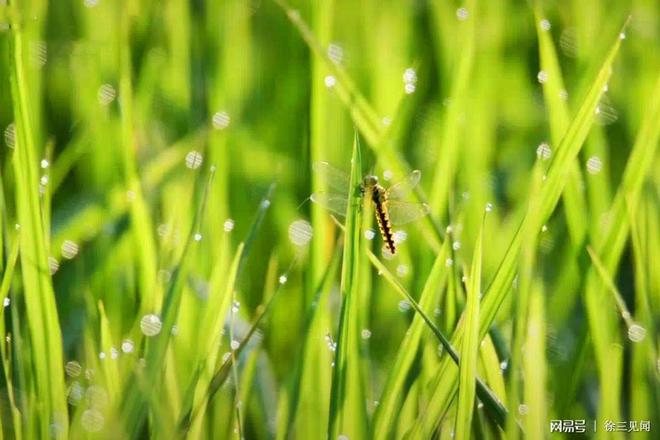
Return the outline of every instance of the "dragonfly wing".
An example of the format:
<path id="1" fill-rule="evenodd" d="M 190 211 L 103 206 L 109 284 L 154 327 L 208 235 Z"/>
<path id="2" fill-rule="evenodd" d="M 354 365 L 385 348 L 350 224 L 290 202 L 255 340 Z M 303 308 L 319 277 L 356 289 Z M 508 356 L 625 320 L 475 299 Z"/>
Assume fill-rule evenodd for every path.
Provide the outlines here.
<path id="1" fill-rule="evenodd" d="M 402 225 L 416 220 L 428 214 L 430 210 L 429 204 L 423 204 L 394 200 L 390 200 L 387 204 L 390 220 L 393 225 Z"/>
<path id="2" fill-rule="evenodd" d="M 340 216 L 344 217 L 346 214 L 348 206 L 348 201 L 347 197 L 339 194 L 328 192 L 316 192 L 311 195 L 310 198 L 311 201 L 323 207 Z"/>
<path id="3" fill-rule="evenodd" d="M 421 177 L 421 172 L 418 170 L 413 170 L 406 178 L 392 186 L 388 191 L 388 199 L 393 200 L 399 200 L 404 198 L 408 194 L 412 191 L 419 182 Z"/>
<path id="4" fill-rule="evenodd" d="M 350 182 L 348 174 L 341 170 L 336 168 L 327 162 L 323 161 L 318 161 L 313 163 L 313 170 L 318 179 L 330 188 L 343 194 L 348 194 L 349 190 L 349 182 Z"/>

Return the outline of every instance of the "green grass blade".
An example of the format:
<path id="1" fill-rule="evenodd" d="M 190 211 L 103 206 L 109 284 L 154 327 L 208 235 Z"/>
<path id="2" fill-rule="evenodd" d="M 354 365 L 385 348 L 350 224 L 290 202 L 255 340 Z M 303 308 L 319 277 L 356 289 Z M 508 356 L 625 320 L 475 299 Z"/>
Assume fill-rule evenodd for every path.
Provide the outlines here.
<path id="1" fill-rule="evenodd" d="M 16 188 L 17 218 L 21 228 L 20 241 L 21 270 L 29 331 L 31 354 L 35 384 L 41 409 L 27 416 L 37 423 L 39 437 L 49 437 L 51 424 L 61 425 L 61 437 L 66 438 L 68 430 L 68 420 L 62 354 L 62 342 L 54 291 L 48 268 L 47 239 L 41 215 L 38 185 L 39 181 L 37 167 L 39 154 L 35 140 L 34 123 L 36 117 L 31 106 L 35 102 L 30 95 L 28 73 L 26 67 L 28 57 L 23 33 L 20 27 L 13 31 L 11 46 L 13 60 L 11 82 L 17 138 L 14 156 L 12 161 L 17 182 Z"/>
<path id="2" fill-rule="evenodd" d="M 388 438 L 392 428 L 395 423 L 403 395 L 405 381 L 419 348 L 425 323 L 422 315 L 416 314 L 406 333 L 406 337 L 400 347 L 396 358 L 391 367 L 388 378 L 382 392 L 374 418 L 374 438 Z M 437 303 L 446 283 L 446 264 L 449 242 L 446 242 L 438 255 L 426 280 L 419 301 L 419 307 L 426 315 L 430 315 Z"/>
<path id="3" fill-rule="evenodd" d="M 14 434 L 17 439 L 22 439 L 22 425 L 21 414 L 16 402 L 14 381 L 11 372 L 14 370 L 11 364 L 12 360 L 7 345 L 3 343 L 0 346 L 0 354 L 2 361 L 3 371 L 13 424 Z M 0 304 L 4 304 L 9 295 L 14 273 L 18 259 L 20 240 L 16 237 L 10 251 L 4 269 L 3 267 L 2 281 L 0 285 Z M 5 326 L 5 313 L 6 307 L 0 308 L 0 341 L 8 340 Z"/>
<path id="4" fill-rule="evenodd" d="M 479 336 L 484 337 L 492 324 L 502 303 L 509 293 L 516 271 L 517 262 L 522 242 L 522 228 L 540 232 L 541 228 L 556 206 L 572 162 L 577 155 L 593 122 L 593 116 L 603 89 L 609 78 L 612 65 L 621 43 L 618 33 L 616 40 L 610 49 L 578 111 L 576 116 L 571 123 L 554 157 L 538 196 L 530 202 L 527 214 L 521 226 L 515 234 L 493 278 L 485 292 L 481 306 Z M 457 370 L 448 367 L 450 360 L 444 359 L 438 375 L 443 378 L 442 382 L 438 382 L 426 415 L 419 423 L 418 427 L 424 435 L 430 435 L 434 430 L 442 415 L 446 412 L 456 390 Z M 464 324 L 459 324 L 452 339 L 454 345 L 462 338 L 464 331 Z"/>
<path id="5" fill-rule="evenodd" d="M 363 438 L 367 435 L 366 410 L 362 385 L 359 349 L 359 330 L 358 316 L 360 275 L 359 271 L 360 263 L 359 255 L 361 247 L 361 204 L 362 200 L 360 185 L 362 176 L 361 159 L 358 136 L 356 132 L 353 148 L 350 179 L 351 197 L 346 219 L 342 265 L 341 286 L 342 303 L 341 307 L 332 384 L 328 432 L 330 438 L 336 438 L 340 435 L 345 435 L 351 438 Z"/>
<path id="6" fill-rule="evenodd" d="M 422 318 L 425 324 L 432 332 L 455 365 L 459 365 L 459 356 L 457 351 L 449 340 L 435 324 L 413 297 L 401 284 L 393 273 L 370 251 L 368 251 L 368 256 L 371 262 L 388 283 L 412 306 L 418 316 Z M 476 377 L 476 388 L 478 397 L 484 404 L 490 418 L 504 430 L 507 414 L 506 410 L 495 393 L 487 387 L 481 379 Z"/>
<path id="7" fill-rule="evenodd" d="M 524 375 L 524 406 L 527 410 L 524 417 L 525 434 L 530 438 L 543 438 L 547 435 L 548 427 L 546 388 L 546 334 L 545 327 L 544 298 L 540 283 L 536 282 L 531 287 L 525 344 L 525 353 L 522 360 Z"/>
<path id="8" fill-rule="evenodd" d="M 455 426 L 456 438 L 461 440 L 470 438 L 472 419 L 475 406 L 475 378 L 477 374 L 477 366 L 480 343 L 479 330 L 479 305 L 481 293 L 482 242 L 483 228 L 483 223 L 477 239 L 472 260 L 472 266 L 468 278 L 467 298 L 464 315 L 466 332 L 462 341 L 461 352 L 461 361 L 459 367 L 458 400 L 458 405 Z"/>
<path id="9" fill-rule="evenodd" d="M 563 96 L 566 92 L 561 69 L 557 57 L 557 53 L 550 31 L 545 29 L 542 24 L 542 16 L 539 5 L 535 9 L 535 20 L 538 40 L 541 70 L 547 74 L 547 79 L 543 84 L 543 92 L 549 118 L 552 145 L 560 145 L 570 121 L 569 116 L 568 104 Z M 576 160 L 573 160 L 568 176 L 567 186 L 563 193 L 567 222 L 573 243 L 579 244 L 585 239 L 587 225 L 587 213 L 584 209 L 586 202 L 581 186 L 582 176 Z"/>

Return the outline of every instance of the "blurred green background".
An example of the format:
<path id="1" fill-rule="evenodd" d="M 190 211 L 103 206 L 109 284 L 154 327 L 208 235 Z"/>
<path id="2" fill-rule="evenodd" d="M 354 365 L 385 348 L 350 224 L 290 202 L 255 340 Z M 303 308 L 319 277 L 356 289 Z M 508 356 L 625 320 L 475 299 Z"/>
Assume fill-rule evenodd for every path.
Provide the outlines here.
<path id="1" fill-rule="evenodd" d="M 2 311 L 1 433 L 8 438 L 448 438 L 573 438 L 573 434 L 551 433 L 551 420 L 586 420 L 585 438 L 656 438 L 660 425 L 660 360 L 658 354 L 660 307 L 660 165 L 657 150 L 660 127 L 660 4 L 653 0 L 573 1 L 310 0 L 287 3 L 272 0 L 0 1 L 0 256 Z M 360 174 L 377 173 L 387 187 L 414 169 L 422 170 L 420 189 L 411 199 L 430 203 L 431 215 L 405 227 L 396 257 L 384 258 L 375 223 L 366 215 L 358 236 L 345 235 L 325 210 L 307 200 L 312 192 L 327 189 L 312 164 L 326 160 L 349 173 L 356 135 L 361 151 Z M 497 400 L 475 399 L 470 364 Z M 445 334 L 463 360 L 460 373 L 436 335 Z M 641 432 L 607 432 L 606 421 L 625 423 Z M 462 313 L 483 294 L 480 317 Z M 423 319 L 403 290 L 420 303 Z M 460 339 L 465 326 L 476 338 Z M 358 249 L 352 262 L 342 251 Z"/>

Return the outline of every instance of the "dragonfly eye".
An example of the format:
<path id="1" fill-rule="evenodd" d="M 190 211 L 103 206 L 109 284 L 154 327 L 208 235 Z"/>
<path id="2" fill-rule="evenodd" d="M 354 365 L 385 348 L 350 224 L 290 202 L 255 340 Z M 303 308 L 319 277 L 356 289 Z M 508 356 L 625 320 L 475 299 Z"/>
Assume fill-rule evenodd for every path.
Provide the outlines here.
<path id="1" fill-rule="evenodd" d="M 369 176 L 365 176 L 363 180 L 363 185 L 366 187 L 372 187 L 378 184 L 378 180 L 377 176 L 371 175 L 367 175 Z"/>

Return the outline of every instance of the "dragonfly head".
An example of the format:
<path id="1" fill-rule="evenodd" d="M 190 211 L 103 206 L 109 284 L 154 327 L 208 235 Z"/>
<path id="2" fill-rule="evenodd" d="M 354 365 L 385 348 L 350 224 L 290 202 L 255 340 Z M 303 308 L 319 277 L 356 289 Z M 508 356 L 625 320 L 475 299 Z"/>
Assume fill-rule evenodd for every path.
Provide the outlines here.
<path id="1" fill-rule="evenodd" d="M 367 190 L 371 189 L 378 184 L 378 180 L 377 176 L 373 175 L 366 175 L 363 180 L 362 185 L 365 190 Z"/>

